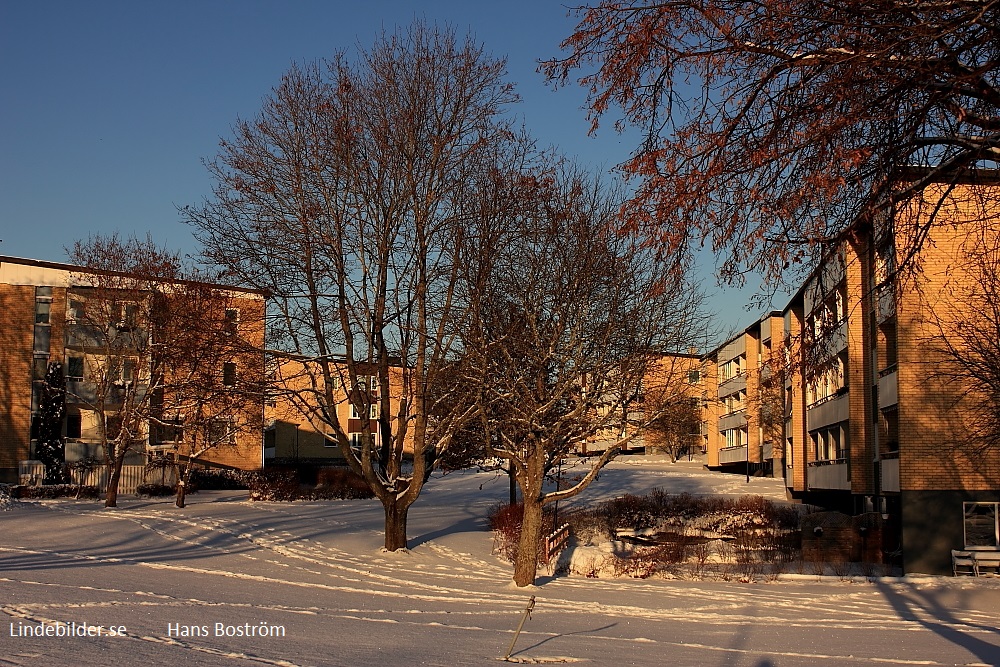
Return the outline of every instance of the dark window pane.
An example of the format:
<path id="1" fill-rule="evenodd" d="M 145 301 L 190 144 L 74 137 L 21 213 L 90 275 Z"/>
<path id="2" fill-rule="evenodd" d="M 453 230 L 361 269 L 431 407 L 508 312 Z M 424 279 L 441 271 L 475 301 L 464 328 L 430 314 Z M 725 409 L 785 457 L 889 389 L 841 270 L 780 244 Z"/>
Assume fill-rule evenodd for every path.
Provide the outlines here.
<path id="1" fill-rule="evenodd" d="M 34 327 L 34 351 L 39 352 L 49 352 L 50 346 L 51 330 L 49 326 L 36 324 Z"/>
<path id="2" fill-rule="evenodd" d="M 68 413 L 66 417 L 66 438 L 82 438 L 82 416 L 78 413 Z"/>

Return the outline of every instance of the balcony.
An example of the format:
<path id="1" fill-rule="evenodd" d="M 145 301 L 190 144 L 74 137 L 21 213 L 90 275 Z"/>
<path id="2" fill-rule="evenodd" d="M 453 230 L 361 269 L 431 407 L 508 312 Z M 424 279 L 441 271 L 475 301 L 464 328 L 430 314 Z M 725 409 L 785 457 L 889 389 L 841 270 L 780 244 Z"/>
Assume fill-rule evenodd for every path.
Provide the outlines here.
<path id="1" fill-rule="evenodd" d="M 720 465 L 744 462 L 747 460 L 747 445 L 741 446 L 727 447 L 719 450 L 719 461 Z"/>
<path id="2" fill-rule="evenodd" d="M 899 455 L 893 458 L 885 458 L 880 460 L 880 470 L 881 488 L 882 492 L 891 492 L 898 493 L 900 490 Z"/>
<path id="3" fill-rule="evenodd" d="M 879 373 L 878 384 L 878 405 L 880 409 L 884 410 L 898 404 L 898 391 L 897 368 L 893 365 Z"/>
<path id="4" fill-rule="evenodd" d="M 818 401 L 807 408 L 806 415 L 807 429 L 812 430 L 845 421 L 850 418 L 849 392 L 845 388 L 825 399 Z"/>
<path id="5" fill-rule="evenodd" d="M 807 485 L 810 490 L 850 490 L 849 467 L 846 459 L 815 461 L 809 463 L 807 471 Z"/>
<path id="6" fill-rule="evenodd" d="M 876 293 L 876 312 L 877 322 L 880 324 L 895 314 L 895 299 L 893 287 L 889 284 L 878 287 Z"/>
<path id="7" fill-rule="evenodd" d="M 119 405 L 129 396 L 129 391 L 133 389 L 131 383 L 117 383 L 107 388 L 106 394 L 101 397 L 98 393 L 98 386 L 93 382 L 75 379 L 71 379 L 66 381 L 66 401 L 68 405 L 96 406 L 103 398 L 103 403 L 108 406 Z M 145 394 L 148 389 L 148 385 L 140 384 L 134 387 L 134 392 L 131 396 L 131 400 L 140 401 L 144 399 Z"/>
<path id="8" fill-rule="evenodd" d="M 721 416 L 718 421 L 718 429 L 720 432 L 737 428 L 741 428 L 748 425 L 745 409 L 741 409 L 735 412 Z"/>

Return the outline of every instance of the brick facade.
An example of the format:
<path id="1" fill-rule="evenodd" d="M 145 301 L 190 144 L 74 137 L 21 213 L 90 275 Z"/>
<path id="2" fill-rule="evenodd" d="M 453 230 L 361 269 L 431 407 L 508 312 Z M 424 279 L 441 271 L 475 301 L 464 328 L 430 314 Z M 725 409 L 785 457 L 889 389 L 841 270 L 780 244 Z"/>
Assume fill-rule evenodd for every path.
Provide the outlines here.
<path id="1" fill-rule="evenodd" d="M 0 308 L 4 314 L 0 334 L 0 476 L 0 482 L 17 482 L 19 462 L 32 458 L 31 422 L 34 409 L 32 394 L 48 363 L 61 362 L 66 373 L 69 357 L 83 359 L 87 369 L 93 363 L 100 364 L 100 354 L 77 341 L 81 330 L 70 319 L 70 296 L 80 289 L 88 289 L 87 271 L 75 266 L 0 256 Z M 236 432 L 233 444 L 213 448 L 200 459 L 204 462 L 228 467 L 256 468 L 262 465 L 261 423 L 263 415 L 263 400 L 258 399 L 243 405 L 233 419 L 247 417 L 246 422 L 257 426 Z M 227 304 L 242 313 L 239 335 L 247 341 L 250 351 L 239 354 L 238 364 L 246 378 L 263 377 L 263 344 L 264 299 L 259 294 L 226 288 Z M 70 392 L 67 396 L 67 415 L 79 419 L 80 436 L 67 438 L 66 454 L 67 463 L 87 455 L 104 456 L 94 437 L 99 429 L 92 404 Z M 182 457 L 188 454 L 182 443 L 159 451 Z M 141 464 L 146 458 L 138 451 L 128 462 Z M 86 390 L 87 380 L 76 384 Z M 146 438 L 153 429 L 144 429 Z"/>

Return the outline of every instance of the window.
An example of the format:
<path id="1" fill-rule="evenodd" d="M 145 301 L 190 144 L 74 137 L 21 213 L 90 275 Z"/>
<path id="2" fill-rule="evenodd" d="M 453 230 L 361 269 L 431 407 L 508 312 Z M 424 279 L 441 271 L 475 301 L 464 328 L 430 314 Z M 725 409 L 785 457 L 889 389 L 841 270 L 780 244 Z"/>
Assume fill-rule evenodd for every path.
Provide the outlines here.
<path id="1" fill-rule="evenodd" d="M 998 509 L 1000 503 L 990 502 L 964 502 L 963 506 L 964 514 L 964 540 L 966 549 L 992 549 L 1000 546 L 1000 526 L 998 526 Z"/>
<path id="2" fill-rule="evenodd" d="M 748 441 L 748 433 L 747 428 L 743 427 L 726 430 L 722 433 L 725 439 L 725 447 L 737 447 L 746 445 Z"/>
<path id="3" fill-rule="evenodd" d="M 846 459 L 848 434 L 847 428 L 841 425 L 819 429 L 810 433 L 813 452 L 813 461 L 830 461 Z"/>
<path id="4" fill-rule="evenodd" d="M 214 420 L 209 424 L 208 431 L 209 444 L 235 444 L 235 430 L 233 422 L 229 420 Z"/>
<path id="5" fill-rule="evenodd" d="M 117 303 L 108 305 L 112 312 L 108 313 L 112 316 L 111 322 L 118 331 L 131 331 L 135 329 L 137 325 L 139 308 L 138 304 L 129 302 Z"/>
<path id="6" fill-rule="evenodd" d="M 240 310 L 233 308 L 227 308 L 224 315 L 223 332 L 229 335 L 235 335 L 238 329 Z"/>
<path id="7" fill-rule="evenodd" d="M 67 370 L 66 374 L 67 380 L 74 381 L 82 381 L 84 377 L 84 358 L 79 356 L 70 356 L 67 360 Z"/>
<path id="8" fill-rule="evenodd" d="M 176 443 L 183 442 L 184 438 L 184 418 L 179 416 L 178 417 L 163 419 L 162 423 L 154 425 L 154 442 L 158 444 L 167 443 Z"/>
<path id="9" fill-rule="evenodd" d="M 105 415 L 105 435 L 108 440 L 117 440 L 122 433 L 124 424 L 122 417 L 116 414 L 114 415 Z"/>
<path id="10" fill-rule="evenodd" d="M 350 440 L 352 449 L 360 451 L 362 449 L 364 441 L 364 434 L 359 432 L 355 432 L 350 434 Z M 374 441 L 374 435 L 372 435 L 372 441 Z"/>
<path id="11" fill-rule="evenodd" d="M 370 416 L 369 418 L 373 420 L 378 419 L 379 411 L 379 404 L 375 403 L 370 404 Z M 361 419 L 357 406 L 351 401 L 350 419 Z"/>
<path id="12" fill-rule="evenodd" d="M 688 382 L 691 384 L 700 384 L 701 380 L 700 369 L 688 370 Z"/>
<path id="13" fill-rule="evenodd" d="M 720 374 L 723 381 L 724 381 L 737 377 L 743 373 L 745 361 L 745 357 L 742 355 L 723 363 L 720 367 Z"/>
<path id="14" fill-rule="evenodd" d="M 745 390 L 741 390 L 725 397 L 723 400 L 726 410 L 725 414 L 731 414 L 745 409 L 745 403 L 747 394 Z"/>
<path id="15" fill-rule="evenodd" d="M 33 380 L 41 381 L 45 379 L 48 368 L 48 356 L 35 355 L 33 359 Z"/>
<path id="16" fill-rule="evenodd" d="M 33 352 L 48 353 L 50 349 L 51 335 L 51 329 L 49 325 L 45 324 L 36 324 L 34 327 L 34 341 Z"/>
<path id="17" fill-rule="evenodd" d="M 838 394 L 847 386 L 846 359 L 846 350 L 829 362 L 818 368 L 806 386 L 807 394 L 807 404 L 811 404 Z"/>
<path id="18" fill-rule="evenodd" d="M 82 322 L 85 318 L 85 303 L 83 300 L 75 299 L 70 299 L 69 306 L 68 319 L 73 323 Z"/>
<path id="19" fill-rule="evenodd" d="M 227 362 L 223 364 L 223 377 L 222 382 L 224 386 L 235 386 L 237 379 L 237 368 L 235 362 Z"/>
<path id="20" fill-rule="evenodd" d="M 75 413 L 71 412 L 66 415 L 66 438 L 78 439 L 82 437 L 82 417 L 80 413 Z"/>
<path id="21" fill-rule="evenodd" d="M 49 302 L 40 301 L 36 302 L 35 323 L 38 324 L 49 324 L 50 320 L 50 313 L 51 303 Z"/>
<path id="22" fill-rule="evenodd" d="M 110 383 L 117 384 L 127 384 L 135 381 L 136 377 L 137 359 L 129 357 L 122 358 L 114 358 L 109 361 L 107 373 L 107 378 Z"/>

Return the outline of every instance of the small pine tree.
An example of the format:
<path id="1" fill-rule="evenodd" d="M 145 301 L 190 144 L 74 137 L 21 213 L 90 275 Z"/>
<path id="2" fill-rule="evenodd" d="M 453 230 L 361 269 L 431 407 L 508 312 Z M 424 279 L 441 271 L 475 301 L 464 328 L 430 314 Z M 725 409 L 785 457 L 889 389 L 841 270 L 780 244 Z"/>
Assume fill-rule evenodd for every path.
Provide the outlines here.
<path id="1" fill-rule="evenodd" d="M 66 408 L 65 398 L 66 390 L 62 364 L 58 362 L 51 362 L 48 366 L 44 380 L 44 386 L 39 406 L 37 429 L 36 458 L 45 465 L 45 484 L 63 484 L 68 483 L 65 467 L 65 449 L 62 431 Z"/>

